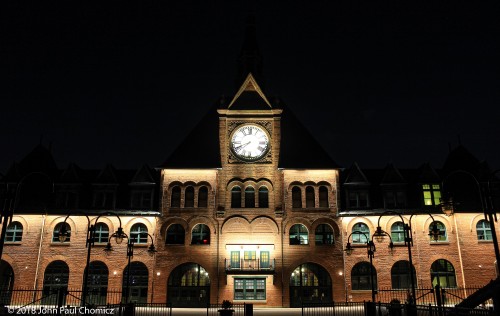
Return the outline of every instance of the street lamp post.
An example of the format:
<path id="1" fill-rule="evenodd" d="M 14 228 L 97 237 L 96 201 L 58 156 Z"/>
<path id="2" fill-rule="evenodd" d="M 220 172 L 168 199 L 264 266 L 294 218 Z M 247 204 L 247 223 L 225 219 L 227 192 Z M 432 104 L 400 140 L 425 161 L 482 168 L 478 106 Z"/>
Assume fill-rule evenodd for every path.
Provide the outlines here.
<path id="1" fill-rule="evenodd" d="M 379 216 L 376 231 L 373 236 L 378 242 L 382 242 L 384 237 L 387 235 L 390 236 L 390 234 L 384 231 L 381 227 L 380 223 L 380 219 L 384 216 L 388 214 L 393 214 L 399 216 L 403 224 L 404 234 L 404 245 L 407 246 L 409 262 L 409 268 L 411 287 L 411 299 L 407 300 L 409 304 L 416 304 L 416 286 L 415 277 L 413 273 L 414 268 L 413 267 L 412 254 L 411 249 L 413 245 L 412 231 L 411 224 L 411 219 L 415 214 L 411 215 L 407 223 L 403 218 L 402 214 L 394 211 L 386 211 Z M 433 217 L 430 213 L 426 213 L 431 217 L 432 221 L 432 230 L 429 234 L 434 240 L 438 240 L 440 233 L 440 231 Z"/>
<path id="2" fill-rule="evenodd" d="M 123 237 L 128 239 L 127 246 L 127 250 L 126 255 L 128 259 L 127 269 L 126 292 L 126 298 L 125 303 L 128 304 L 130 296 L 130 281 L 131 275 L 130 277 L 131 259 L 134 254 L 134 240 L 123 232 Z M 139 239 L 141 234 L 147 234 L 151 240 L 151 244 L 148 248 L 148 253 L 153 254 L 157 252 L 155 247 L 153 237 L 149 233 L 141 232 L 139 235 Z M 107 244 L 104 250 L 107 252 L 113 251 L 110 241 L 115 235 L 114 233 L 109 239 Z"/>
<path id="3" fill-rule="evenodd" d="M 370 262 L 370 272 L 371 290 L 371 294 L 372 302 L 375 303 L 375 298 L 376 292 L 374 282 L 374 277 L 373 258 L 376 251 L 376 247 L 373 238 L 376 236 L 374 235 L 371 240 L 370 240 L 366 234 L 360 231 L 353 231 L 348 237 L 346 246 L 345 251 L 347 255 L 351 255 L 354 249 L 354 248 L 349 241 L 351 236 L 354 234 L 362 235 L 365 237 L 366 243 L 367 252 Z M 384 233 L 388 235 L 391 240 L 389 246 L 392 252 L 393 246 L 392 237 L 386 233 Z"/>
<path id="4" fill-rule="evenodd" d="M 116 214 L 112 212 L 106 212 L 99 215 L 95 220 L 93 225 L 90 219 L 86 213 L 82 212 L 75 212 L 85 216 L 88 222 L 87 227 L 87 231 L 86 244 L 87 252 L 86 263 L 84 271 L 84 281 L 82 293 L 82 306 L 85 306 L 88 295 L 89 271 L 90 266 L 91 250 L 94 244 L 95 239 L 95 229 L 101 216 L 114 215 L 118 218 L 119 222 L 119 227 L 113 235 L 114 235 L 117 243 L 121 243 L 124 236 L 120 217 Z M 67 215 L 59 232 L 59 242 L 65 242 L 69 234 L 66 228 L 66 224 L 69 217 L 75 213 L 71 213 Z"/>
<path id="5" fill-rule="evenodd" d="M 497 277 L 500 277 L 499 271 L 500 259 L 500 250 L 496 233 L 495 223 L 497 219 L 493 198 L 498 196 L 494 196 L 491 187 L 491 180 L 500 170 L 500 169 L 490 172 L 486 185 L 481 186 L 477 178 L 470 172 L 462 170 L 457 171 L 448 175 L 443 181 L 442 186 L 444 190 L 445 180 L 452 175 L 462 173 L 471 177 L 474 181 L 474 183 L 477 187 L 482 211 L 484 214 L 485 218 L 489 223 L 492 236 L 492 241 L 494 248 L 496 264 L 496 269 Z M 448 198 L 442 201 L 441 205 L 442 207 L 442 211 L 448 216 L 454 215 L 454 205 L 453 198 L 457 198 L 449 195 Z"/>

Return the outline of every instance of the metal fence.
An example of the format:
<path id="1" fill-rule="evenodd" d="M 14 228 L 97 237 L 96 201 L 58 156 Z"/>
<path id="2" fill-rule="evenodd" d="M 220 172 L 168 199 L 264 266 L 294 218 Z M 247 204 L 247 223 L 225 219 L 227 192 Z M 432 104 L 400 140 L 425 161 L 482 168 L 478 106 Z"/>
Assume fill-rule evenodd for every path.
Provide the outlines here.
<path id="1" fill-rule="evenodd" d="M 359 303 L 347 302 L 336 303 L 333 302 L 329 303 L 302 303 L 302 316 L 365 316 L 365 308 L 363 302 Z"/>
<path id="2" fill-rule="evenodd" d="M 440 292 L 442 305 L 453 306 L 460 303 L 468 296 L 472 294 L 481 288 L 480 285 L 476 287 L 458 288 L 442 288 Z M 407 289 L 402 289 L 380 288 L 378 292 L 376 300 L 383 303 L 390 303 L 396 300 L 403 304 L 407 302 L 409 290 Z M 416 298 L 415 303 L 418 305 L 437 305 L 438 303 L 437 292 L 432 288 L 416 288 Z M 491 299 L 484 302 L 485 305 L 489 305 L 493 304 Z"/>
<path id="3" fill-rule="evenodd" d="M 208 304 L 207 309 L 207 316 L 217 316 L 221 315 L 218 311 L 222 309 L 221 303 L 216 303 L 218 304 Z M 231 315 L 236 316 L 245 316 L 246 304 L 242 303 L 243 304 L 235 304 L 230 308 L 235 312 Z"/>

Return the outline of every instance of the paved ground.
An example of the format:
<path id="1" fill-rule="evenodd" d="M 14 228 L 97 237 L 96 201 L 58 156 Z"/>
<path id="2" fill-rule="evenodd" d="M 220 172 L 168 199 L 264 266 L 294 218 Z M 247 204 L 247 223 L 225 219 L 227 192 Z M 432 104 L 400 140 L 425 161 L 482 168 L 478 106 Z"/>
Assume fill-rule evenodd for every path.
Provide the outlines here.
<path id="1" fill-rule="evenodd" d="M 254 308 L 253 312 L 254 316 L 280 315 L 293 316 L 302 316 L 301 308 Z M 207 308 L 172 308 L 172 316 L 207 316 Z"/>

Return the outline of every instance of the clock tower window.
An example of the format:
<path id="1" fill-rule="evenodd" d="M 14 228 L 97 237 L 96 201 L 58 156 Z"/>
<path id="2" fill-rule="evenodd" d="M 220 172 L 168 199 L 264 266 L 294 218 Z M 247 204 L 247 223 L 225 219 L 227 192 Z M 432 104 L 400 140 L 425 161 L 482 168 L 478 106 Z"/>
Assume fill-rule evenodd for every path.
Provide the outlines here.
<path id="1" fill-rule="evenodd" d="M 171 197 L 170 206 L 173 208 L 179 208 L 180 206 L 181 192 L 181 188 L 178 186 L 174 186 L 172 189 L 171 193 Z"/>
<path id="2" fill-rule="evenodd" d="M 258 198 L 259 200 L 259 208 L 268 208 L 269 206 L 269 196 L 267 187 L 263 186 L 259 188 Z"/>
<path id="3" fill-rule="evenodd" d="M 292 208 L 302 208 L 302 195 L 300 187 L 295 186 L 295 187 L 292 188 Z"/>
<path id="4" fill-rule="evenodd" d="M 205 186 L 201 186 L 203 187 L 200 187 L 198 195 L 198 207 L 207 207 L 208 205 L 208 188 Z"/>
<path id="5" fill-rule="evenodd" d="M 194 207 L 194 189 L 192 186 L 188 186 L 185 190 L 185 200 L 184 207 Z"/>
<path id="6" fill-rule="evenodd" d="M 255 206 L 255 190 L 254 188 L 250 186 L 245 189 L 245 208 L 254 208 Z"/>
<path id="7" fill-rule="evenodd" d="M 231 193 L 231 208 L 241 208 L 241 188 L 237 186 L 236 186 L 232 188 Z"/>
<path id="8" fill-rule="evenodd" d="M 315 206 L 315 194 L 314 187 L 310 186 L 307 186 L 306 189 L 306 207 L 309 208 L 314 208 Z"/>

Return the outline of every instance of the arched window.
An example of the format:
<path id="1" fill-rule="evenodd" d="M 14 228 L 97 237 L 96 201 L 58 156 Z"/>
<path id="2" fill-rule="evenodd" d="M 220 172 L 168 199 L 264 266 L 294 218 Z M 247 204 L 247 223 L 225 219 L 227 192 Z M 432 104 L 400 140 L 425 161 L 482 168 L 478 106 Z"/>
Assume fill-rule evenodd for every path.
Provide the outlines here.
<path id="1" fill-rule="evenodd" d="M 330 207 L 329 206 L 328 188 L 325 186 L 320 186 L 319 189 L 319 207 L 326 208 Z"/>
<path id="2" fill-rule="evenodd" d="M 457 287 L 455 272 L 453 265 L 448 261 L 444 259 L 435 260 L 431 266 L 431 277 L 433 288 L 437 285 L 444 288 L 453 288 Z"/>
<path id="3" fill-rule="evenodd" d="M 66 222 L 59 222 L 55 227 L 53 233 L 52 242 L 60 242 L 59 235 L 59 233 L 64 224 L 65 227 L 66 235 L 66 238 L 64 242 L 70 242 L 71 233 L 71 229 L 70 225 Z"/>
<path id="4" fill-rule="evenodd" d="M 294 224 L 290 229 L 290 245 L 308 244 L 308 231 L 306 227 L 302 224 Z"/>
<path id="5" fill-rule="evenodd" d="M 11 265 L 7 262 L 3 260 L 0 260 L 0 289 L 1 293 L 3 293 L 0 297 L 0 304 L 6 305 L 10 305 L 11 303 L 12 292 L 14 283 L 14 272 Z"/>
<path id="6" fill-rule="evenodd" d="M 94 237 L 94 242 L 99 243 L 107 243 L 109 239 L 109 230 L 108 226 L 104 223 L 99 223 L 95 226 Z"/>
<path id="7" fill-rule="evenodd" d="M 231 208 L 241 208 L 241 188 L 237 186 L 236 186 L 232 188 L 231 193 Z"/>
<path id="8" fill-rule="evenodd" d="M 351 278 L 352 290 L 371 290 L 371 265 L 367 262 L 358 262 L 352 269 L 351 274 Z M 374 288 L 377 288 L 377 275 L 376 271 L 373 266 L 373 272 Z"/>
<path id="9" fill-rule="evenodd" d="M 484 220 L 479 220 L 476 226 L 476 229 L 478 240 L 492 240 L 492 234 L 490 224 L 488 221 Z"/>
<path id="10" fill-rule="evenodd" d="M 136 223 L 131 227 L 130 234 L 130 239 L 136 244 L 147 244 L 148 240 L 148 230 L 145 224 L 141 223 Z"/>
<path id="11" fill-rule="evenodd" d="M 391 273 L 392 289 L 406 289 L 411 288 L 411 281 L 410 266 L 409 261 L 404 260 L 400 260 L 393 265 L 391 269 Z M 415 268 L 412 266 L 413 279 L 415 283 L 417 280 L 416 275 Z"/>
<path id="12" fill-rule="evenodd" d="M 168 227 L 166 235 L 166 244 L 172 244 L 170 245 L 177 244 L 184 244 L 185 242 L 185 231 L 183 226 L 179 224 L 173 224 Z"/>
<path id="13" fill-rule="evenodd" d="M 204 224 L 198 224 L 193 228 L 192 233 L 191 244 L 210 244 L 210 230 L 208 226 Z"/>
<path id="14" fill-rule="evenodd" d="M 255 206 L 255 189 L 252 187 L 250 186 L 245 189 L 245 208 L 254 208 Z"/>
<path id="15" fill-rule="evenodd" d="M 302 303 L 313 302 L 311 303 L 324 302 L 322 303 L 332 302 L 332 281 L 329 273 L 325 268 L 317 264 L 308 262 L 300 265 L 295 268 L 291 274 L 290 279 L 290 307 L 300 307 Z"/>
<path id="16" fill-rule="evenodd" d="M 210 299 L 210 279 L 209 274 L 201 265 L 194 263 L 185 263 L 176 267 L 168 277 L 167 300 L 174 307 L 206 307 Z"/>
<path id="17" fill-rule="evenodd" d="M 194 207 L 194 188 L 191 186 L 187 186 L 185 190 L 185 200 L 184 207 Z"/>
<path id="18" fill-rule="evenodd" d="M 105 305 L 106 303 L 109 272 L 107 266 L 103 262 L 99 261 L 92 261 L 89 266 L 88 280 L 87 284 L 88 288 L 88 295 L 86 301 L 92 304 L 97 305 Z"/>
<path id="19" fill-rule="evenodd" d="M 54 303 L 53 293 L 57 293 L 60 289 L 67 290 L 69 275 L 69 268 L 65 261 L 57 260 L 52 262 L 46 267 L 44 275 L 43 290 L 43 295 L 44 299 L 40 302 L 44 305 L 53 305 Z M 65 306 L 65 302 L 62 302 Z"/>
<path id="20" fill-rule="evenodd" d="M 400 221 L 393 223 L 391 227 L 391 236 L 392 240 L 394 243 L 399 242 L 404 242 L 405 240 L 405 234 L 404 227 L 404 223 Z"/>
<path id="21" fill-rule="evenodd" d="M 203 208 L 208 206 L 208 188 L 205 186 L 201 186 L 198 193 L 198 207 Z"/>
<path id="22" fill-rule="evenodd" d="M 310 186 L 307 186 L 306 189 L 306 208 L 314 208 L 315 206 L 315 196 L 314 187 Z"/>
<path id="23" fill-rule="evenodd" d="M 23 227 L 21 223 L 17 221 L 15 221 L 10 224 L 9 225 L 6 230 L 5 242 L 20 242 L 22 241 Z"/>
<path id="24" fill-rule="evenodd" d="M 143 303 L 147 303 L 148 281 L 148 270 L 145 264 L 141 262 L 130 262 L 130 279 L 128 276 L 128 264 L 125 268 L 123 273 L 122 292 L 122 301 L 125 302 Z M 126 290 L 129 289 L 129 292 Z"/>
<path id="25" fill-rule="evenodd" d="M 178 208 L 180 207 L 181 193 L 181 188 L 178 186 L 174 186 L 171 191 L 171 202 L 170 206 L 174 208 Z"/>
<path id="26" fill-rule="evenodd" d="M 352 231 L 352 242 L 357 244 L 361 243 L 365 243 L 366 244 L 370 239 L 370 231 L 367 225 L 363 223 L 357 223 L 353 226 Z M 361 232 L 359 233 L 354 233 L 356 232 Z"/>
<path id="27" fill-rule="evenodd" d="M 259 188 L 259 197 L 258 195 L 259 201 L 259 207 L 262 208 L 268 208 L 269 206 L 269 193 L 267 187 L 263 186 Z"/>
<path id="28" fill-rule="evenodd" d="M 442 222 L 436 221 L 429 225 L 430 240 L 432 241 L 441 242 L 446 242 L 447 240 L 447 236 L 446 227 Z M 433 235 L 433 228 L 434 224 L 436 225 L 439 231 L 438 239 L 436 240 Z"/>
<path id="29" fill-rule="evenodd" d="M 296 186 L 292 188 L 292 207 L 295 208 L 302 208 L 302 202 L 301 189 L 298 187 Z"/>
<path id="30" fill-rule="evenodd" d="M 334 235 L 333 230 L 331 226 L 327 224 L 321 224 L 316 227 L 315 234 L 315 244 L 318 245 L 333 245 L 334 243 Z"/>

